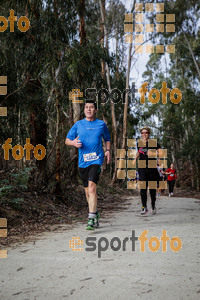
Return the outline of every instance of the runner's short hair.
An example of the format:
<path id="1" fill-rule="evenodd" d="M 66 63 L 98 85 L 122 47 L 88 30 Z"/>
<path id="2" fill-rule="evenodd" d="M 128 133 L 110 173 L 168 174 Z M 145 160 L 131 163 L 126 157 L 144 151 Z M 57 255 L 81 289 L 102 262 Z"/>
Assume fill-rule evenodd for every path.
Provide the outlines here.
<path id="1" fill-rule="evenodd" d="M 97 109 L 97 103 L 93 100 L 87 99 L 89 100 L 85 100 L 85 105 L 86 103 L 90 103 L 94 104 L 96 111 Z"/>
<path id="2" fill-rule="evenodd" d="M 151 131 L 149 127 L 145 126 L 140 129 L 140 133 L 144 130 L 148 131 L 149 135 Z"/>

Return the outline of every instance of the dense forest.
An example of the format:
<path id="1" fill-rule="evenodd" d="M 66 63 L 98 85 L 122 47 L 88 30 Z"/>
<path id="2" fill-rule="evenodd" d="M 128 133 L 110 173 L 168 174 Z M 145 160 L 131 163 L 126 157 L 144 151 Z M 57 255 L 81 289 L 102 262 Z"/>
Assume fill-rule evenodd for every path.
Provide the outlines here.
<path id="1" fill-rule="evenodd" d="M 142 125 L 150 126 L 152 130 L 151 137 L 158 140 L 162 147 L 168 150 L 168 164 L 174 161 L 178 174 L 178 185 L 187 186 L 194 190 L 200 191 L 200 158 L 198 152 L 200 141 L 200 87 L 200 20 L 200 4 L 199 0 L 184 1 L 178 0 L 156 1 L 165 5 L 165 14 L 175 13 L 175 33 L 148 33 L 148 40 L 153 44 L 175 44 L 175 52 L 170 54 L 160 53 L 151 53 L 143 75 L 143 81 L 139 83 L 148 82 L 148 89 L 154 88 L 161 90 L 162 82 L 166 82 L 169 89 L 178 88 L 182 94 L 182 100 L 177 104 L 171 102 L 168 94 L 167 103 L 163 104 L 161 100 L 156 105 L 149 102 L 146 94 L 145 104 L 141 104 L 139 93 L 132 97 L 132 87 L 129 74 L 136 72 L 135 65 L 140 54 L 136 53 L 134 44 L 125 42 L 124 22 L 126 13 L 135 13 L 134 6 L 138 1 L 132 1 L 132 10 L 128 11 L 124 1 L 116 0 L 45 0 L 12 0 L 6 1 L 2 0 L 0 4 L 1 15 L 8 19 L 12 8 L 16 17 L 26 16 L 30 22 L 30 28 L 25 32 L 21 32 L 18 23 L 14 21 L 14 29 L 12 33 L 9 21 L 7 30 L 0 32 L 0 76 L 7 76 L 7 94 L 0 96 L 1 107 L 7 107 L 7 116 L 0 116 L 0 203 L 5 203 L 15 188 L 28 191 L 54 194 L 56 200 L 65 202 L 70 188 L 78 183 L 78 154 L 77 149 L 66 147 L 65 142 L 66 134 L 76 121 L 84 118 L 83 105 L 85 99 L 92 99 L 98 102 L 97 118 L 105 121 L 111 134 L 111 155 L 112 161 L 109 166 L 104 165 L 102 172 L 111 186 L 124 184 L 117 177 L 117 149 L 127 149 L 127 139 L 140 138 L 139 130 Z M 81 90 L 80 103 L 73 103 L 69 97 L 73 89 Z M 115 88 L 122 93 L 129 88 L 131 93 L 124 93 L 120 100 L 119 94 L 112 92 Z M 13 198 L 16 204 L 22 199 L 18 193 L 14 193 Z M 148 23 L 156 23 L 155 16 L 148 14 Z M 3 146 L 7 142 L 10 146 L 7 158 Z M 27 150 L 23 152 L 23 147 L 30 147 L 30 157 Z M 143 3 L 155 3 L 152 1 L 143 1 Z"/>

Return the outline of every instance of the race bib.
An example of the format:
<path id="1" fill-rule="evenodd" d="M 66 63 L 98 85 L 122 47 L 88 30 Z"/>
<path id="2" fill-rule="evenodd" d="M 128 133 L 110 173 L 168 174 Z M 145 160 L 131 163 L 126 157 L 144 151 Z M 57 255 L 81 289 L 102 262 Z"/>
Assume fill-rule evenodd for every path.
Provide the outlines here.
<path id="1" fill-rule="evenodd" d="M 170 174 L 170 177 L 174 177 L 174 174 Z"/>
<path id="2" fill-rule="evenodd" d="M 96 152 L 92 152 L 94 153 L 83 154 L 84 162 L 86 162 L 96 160 L 100 157 L 98 156 L 97 156 Z"/>

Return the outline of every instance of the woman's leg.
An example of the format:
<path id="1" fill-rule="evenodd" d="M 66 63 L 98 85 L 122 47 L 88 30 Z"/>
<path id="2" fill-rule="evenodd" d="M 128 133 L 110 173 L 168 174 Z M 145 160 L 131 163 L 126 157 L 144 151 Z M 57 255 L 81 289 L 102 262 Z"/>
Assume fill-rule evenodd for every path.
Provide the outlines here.
<path id="1" fill-rule="evenodd" d="M 160 177 L 158 172 L 157 169 L 151 168 L 149 168 L 148 171 L 148 180 L 154 182 L 156 182 L 157 186 L 158 188 L 159 186 Z M 152 210 L 154 210 L 155 206 L 156 198 L 156 189 L 150 189 L 150 193 L 151 201 Z"/>
<path id="2" fill-rule="evenodd" d="M 140 192 L 142 205 L 143 207 L 147 207 L 147 186 L 146 187 L 146 189 L 141 189 Z M 139 181 L 146 181 L 146 185 L 147 185 L 147 175 L 146 169 L 142 168 L 140 168 L 138 169 L 139 177 Z"/>
<path id="3" fill-rule="evenodd" d="M 171 183 L 171 193 L 173 193 L 175 182 L 175 180 L 172 180 Z"/>
<path id="4" fill-rule="evenodd" d="M 172 184 L 171 186 L 172 181 L 168 181 L 169 189 L 169 194 L 171 194 L 172 190 Z"/>
<path id="5" fill-rule="evenodd" d="M 147 207 L 147 189 L 145 190 L 146 189 L 141 189 L 140 192 L 142 205 L 143 207 Z"/>
<path id="6" fill-rule="evenodd" d="M 154 210 L 155 206 L 156 198 L 156 190 L 154 189 L 150 189 L 150 193 L 151 199 L 152 210 Z"/>

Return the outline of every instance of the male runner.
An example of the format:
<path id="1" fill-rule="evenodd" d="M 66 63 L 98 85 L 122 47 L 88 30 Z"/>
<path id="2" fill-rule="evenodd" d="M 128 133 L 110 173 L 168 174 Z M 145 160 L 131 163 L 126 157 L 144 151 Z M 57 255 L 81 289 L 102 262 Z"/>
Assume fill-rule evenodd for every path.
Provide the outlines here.
<path id="1" fill-rule="evenodd" d="M 100 120 L 95 117 L 97 110 L 96 102 L 90 100 L 86 100 L 85 104 L 84 111 L 86 118 L 82 120 L 76 122 L 72 127 L 68 133 L 66 139 L 65 144 L 75 146 L 79 151 L 79 158 L 78 162 L 80 175 L 81 179 L 82 179 L 89 208 L 88 223 L 86 229 L 89 230 L 94 230 L 94 228 L 98 228 L 100 215 L 97 210 L 97 190 L 96 186 L 99 179 L 99 175 L 101 171 L 101 166 L 104 160 L 104 154 L 102 144 L 102 136 L 106 144 L 106 150 L 105 155 L 107 158 L 107 165 L 110 161 L 110 135 L 107 127 L 104 121 Z"/>

